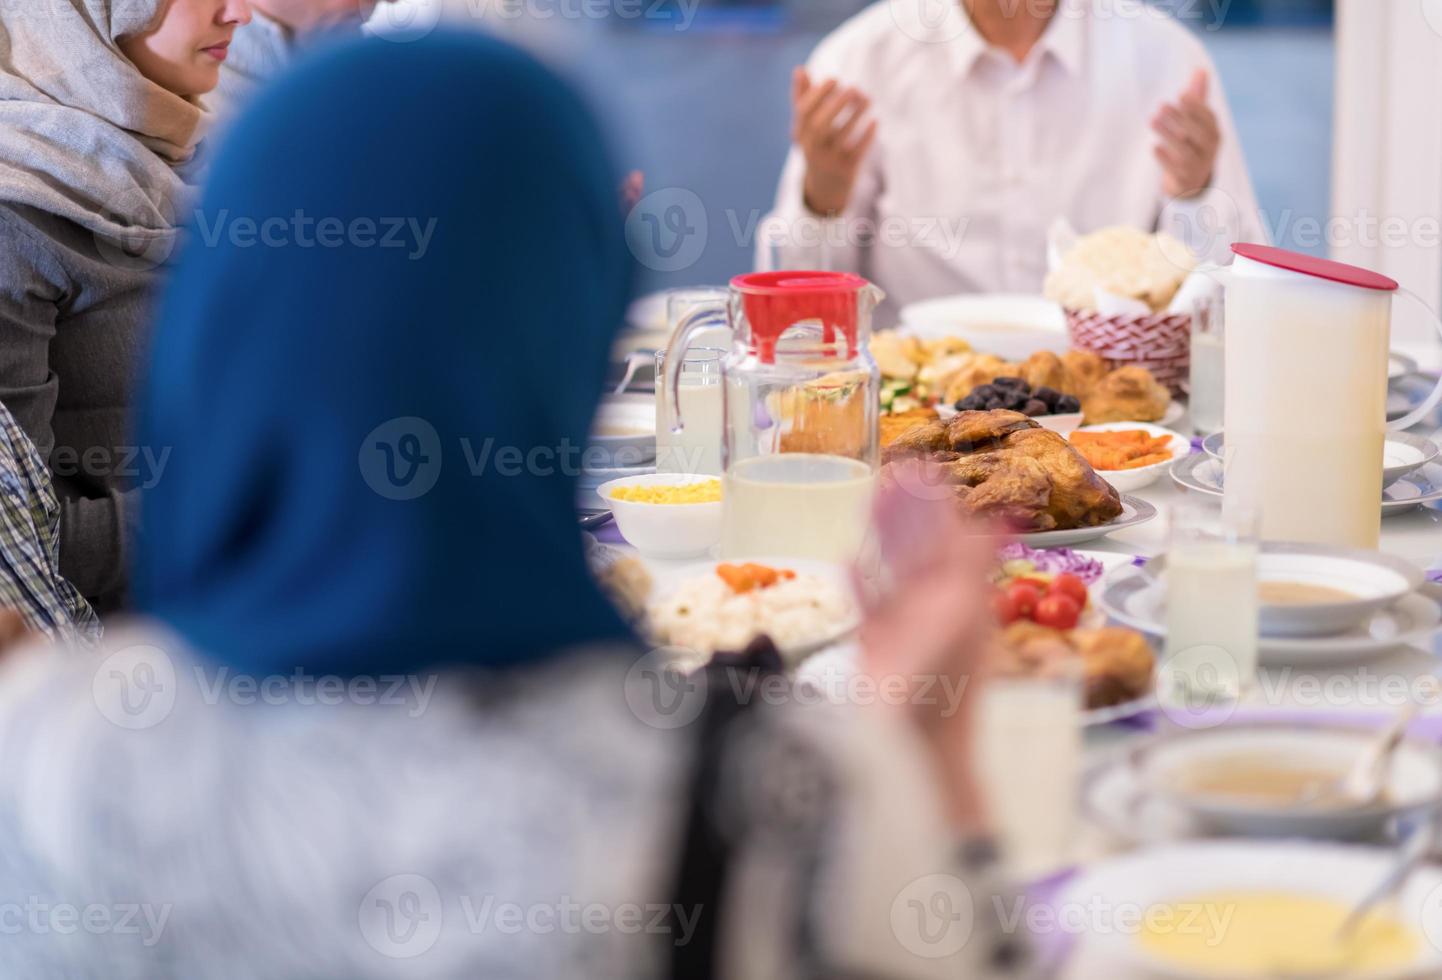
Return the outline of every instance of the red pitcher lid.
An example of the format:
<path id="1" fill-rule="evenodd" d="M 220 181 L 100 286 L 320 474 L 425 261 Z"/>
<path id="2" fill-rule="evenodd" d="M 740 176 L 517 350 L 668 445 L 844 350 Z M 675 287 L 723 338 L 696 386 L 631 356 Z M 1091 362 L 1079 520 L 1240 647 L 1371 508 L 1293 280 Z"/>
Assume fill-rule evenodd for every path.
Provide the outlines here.
<path id="1" fill-rule="evenodd" d="M 1244 243 L 1236 243 L 1231 246 L 1234 254 L 1274 267 L 1350 286 L 1381 291 L 1395 291 L 1400 287 L 1397 282 L 1378 273 L 1350 265 L 1269 246 Z"/>
<path id="2" fill-rule="evenodd" d="M 854 356 L 857 346 L 858 314 L 858 293 L 870 284 L 865 278 L 850 273 L 804 270 L 783 270 L 740 275 L 731 279 L 731 287 L 742 295 L 745 315 L 760 358 L 764 362 L 774 361 L 777 342 L 782 334 L 795 323 L 807 320 L 818 320 L 822 323 L 825 343 L 833 342 L 838 327 L 848 341 L 848 353 Z"/>

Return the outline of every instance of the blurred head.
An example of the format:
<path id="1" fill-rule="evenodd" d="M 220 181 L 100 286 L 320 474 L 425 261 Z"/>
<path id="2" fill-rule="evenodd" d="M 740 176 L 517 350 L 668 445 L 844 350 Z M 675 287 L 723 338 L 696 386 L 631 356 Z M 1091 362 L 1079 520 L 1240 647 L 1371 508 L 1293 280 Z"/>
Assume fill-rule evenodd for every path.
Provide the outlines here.
<path id="1" fill-rule="evenodd" d="M 369 17 L 378 3 L 392 0 L 252 0 L 252 6 L 269 17 L 299 33 L 304 33 L 338 27 L 348 24 L 358 24 Z"/>
<path id="2" fill-rule="evenodd" d="M 146 78 L 177 95 L 191 97 L 209 93 L 218 86 L 220 69 L 236 30 L 251 21 L 250 0 L 162 0 L 159 16 L 146 30 L 119 38 L 117 43 L 124 54 Z"/>
<path id="3" fill-rule="evenodd" d="M 579 459 L 605 379 L 607 356 L 624 315 L 632 266 L 615 200 L 616 175 L 597 125 L 574 92 L 525 54 L 478 34 L 440 31 L 406 45 L 371 39 L 318 47 L 260 95 L 226 137 L 159 311 L 139 414 L 140 445 L 170 449 L 165 475 L 142 498 L 143 533 L 133 552 L 137 606 L 174 628 L 207 656 L 246 673 L 390 674 L 447 664 L 518 665 L 631 635 L 589 576 L 576 519 Z M 261 240 L 201 228 L 237 215 L 257 223 Z M 464 113 L 435 93 L 466 91 Z"/>

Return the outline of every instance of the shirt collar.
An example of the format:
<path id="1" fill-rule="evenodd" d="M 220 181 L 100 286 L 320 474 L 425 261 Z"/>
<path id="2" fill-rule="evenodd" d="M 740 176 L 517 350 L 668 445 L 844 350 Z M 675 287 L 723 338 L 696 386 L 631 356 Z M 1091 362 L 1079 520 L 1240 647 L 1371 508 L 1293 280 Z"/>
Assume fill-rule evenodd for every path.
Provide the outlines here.
<path id="1" fill-rule="evenodd" d="M 1049 52 L 1067 72 L 1073 75 L 1080 75 L 1083 69 L 1088 11 L 1087 0 L 1062 0 L 1037 46 L 1045 53 Z M 949 44 L 953 66 L 962 75 L 969 73 L 979 58 L 989 50 L 989 46 L 970 20 L 959 0 L 951 0 L 958 5 L 963 30 Z"/>

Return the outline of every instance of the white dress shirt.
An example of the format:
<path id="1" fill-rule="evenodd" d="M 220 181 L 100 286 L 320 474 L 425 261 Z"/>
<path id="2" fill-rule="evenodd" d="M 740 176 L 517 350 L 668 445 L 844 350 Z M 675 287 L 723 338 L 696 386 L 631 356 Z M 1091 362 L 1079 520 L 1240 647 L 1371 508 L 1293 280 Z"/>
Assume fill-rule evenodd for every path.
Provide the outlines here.
<path id="1" fill-rule="evenodd" d="M 920 0 L 882 0 L 853 17 L 820 43 L 807 65 L 813 85 L 833 77 L 867 95 L 879 127 L 844 212 L 830 219 L 817 218 L 802 201 L 805 160 L 793 145 L 780 182 L 777 202 L 758 239 L 758 267 L 845 269 L 869 277 L 889 294 L 878 319 L 885 326 L 906 303 L 943 295 L 986 292 L 1039 293 L 1047 270 L 1046 229 L 1063 217 L 1081 234 L 1118 224 L 1171 231 L 1208 259 L 1222 260 L 1234 240 L 1268 242 L 1220 80 L 1202 44 L 1168 15 L 1128 0 L 1065 0 L 1024 62 L 986 44 L 955 0 L 942 0 L 955 7 L 940 23 L 922 27 L 911 10 Z M 1178 100 L 1197 67 L 1210 73 L 1209 102 L 1218 119 L 1223 140 L 1209 190 L 1189 200 L 1167 200 L 1151 120 L 1162 104 Z"/>

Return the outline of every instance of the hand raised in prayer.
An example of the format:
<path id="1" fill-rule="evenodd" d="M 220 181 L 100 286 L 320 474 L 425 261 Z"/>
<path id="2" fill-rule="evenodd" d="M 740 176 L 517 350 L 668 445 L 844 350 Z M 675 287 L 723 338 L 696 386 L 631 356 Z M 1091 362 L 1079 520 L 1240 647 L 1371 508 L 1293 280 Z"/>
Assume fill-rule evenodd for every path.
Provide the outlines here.
<path id="1" fill-rule="evenodd" d="M 814 213 L 833 216 L 845 209 L 862 162 L 875 137 L 877 124 L 873 118 L 863 126 L 870 100 L 856 89 L 842 86 L 834 79 L 814 84 L 805 69 L 798 66 L 793 72 L 792 89 L 793 121 L 792 137 L 807 161 L 803 189 L 805 205 Z"/>
<path id="2" fill-rule="evenodd" d="M 1163 105 L 1150 123 L 1160 140 L 1154 152 L 1163 169 L 1163 193 L 1170 198 L 1190 198 L 1204 191 L 1211 183 L 1221 141 L 1221 134 L 1217 117 L 1207 104 L 1208 74 L 1204 69 L 1198 69 L 1177 102 Z"/>

